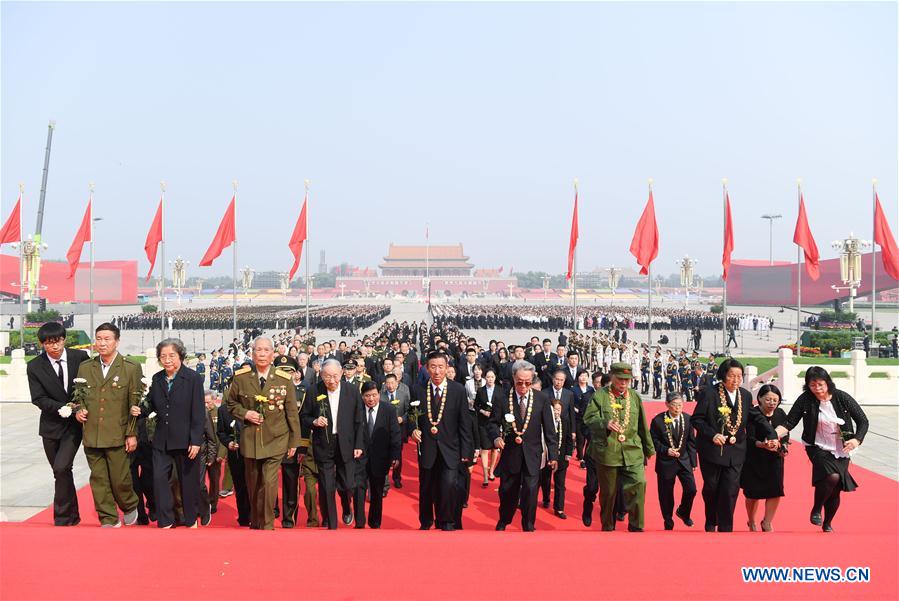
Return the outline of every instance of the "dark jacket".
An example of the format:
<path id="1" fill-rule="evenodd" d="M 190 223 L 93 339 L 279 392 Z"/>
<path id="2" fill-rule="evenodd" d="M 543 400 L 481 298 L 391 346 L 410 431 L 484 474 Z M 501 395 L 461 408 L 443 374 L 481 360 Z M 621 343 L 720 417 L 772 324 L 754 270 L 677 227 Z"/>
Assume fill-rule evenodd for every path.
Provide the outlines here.
<path id="1" fill-rule="evenodd" d="M 80 364 L 88 358 L 88 354 L 82 350 L 66 349 L 67 385 L 68 392 L 61 386 L 56 369 L 44 352 L 27 364 L 26 371 L 32 404 L 41 409 L 39 424 L 39 435 L 45 438 L 59 440 L 63 434 L 76 432 L 80 438 L 82 426 L 73 416 L 66 418 L 59 417 L 58 410 L 71 401 L 76 387 L 73 382 L 77 375 Z"/>
<path id="2" fill-rule="evenodd" d="M 668 455 L 668 451 L 671 446 L 666 429 L 670 427 L 665 424 L 664 420 L 667 415 L 667 410 L 655 416 L 650 422 L 650 432 L 656 452 L 655 472 L 669 478 L 682 469 L 690 471 L 697 466 L 696 442 L 690 415 L 686 413 L 682 413 L 684 421 L 684 439 L 680 449 L 680 457 L 676 458 Z M 680 440 L 679 436 L 675 438 L 672 426 L 672 438 L 676 447 Z"/>
<path id="3" fill-rule="evenodd" d="M 508 397 L 501 403 L 494 402 L 492 416 L 487 428 L 491 440 L 502 437 L 505 443 L 497 468 L 501 475 L 517 474 L 523 471 L 532 476 L 539 474 L 544 442 L 547 448 L 549 462 L 559 459 L 559 446 L 554 424 L 550 400 L 546 395 L 536 392 L 533 394 L 531 418 L 527 428 L 523 433 L 521 445 L 515 442 L 516 435 L 506 424 L 504 416 L 510 412 Z M 515 426 L 520 432 L 524 425 L 518 406 L 517 395 L 513 391 L 513 406 L 511 411 L 515 419 Z"/>
<path id="4" fill-rule="evenodd" d="M 418 428 L 422 433 L 419 462 L 420 466 L 426 469 L 432 468 L 439 452 L 449 469 L 457 469 L 461 459 L 473 457 L 474 451 L 474 442 L 471 417 L 465 388 L 457 382 L 446 380 L 447 385 L 444 414 L 438 426 L 438 434 L 432 434 L 430 430 L 432 426 L 428 419 L 426 388 L 419 386 L 413 387 L 413 401 L 420 401 L 419 409 L 421 413 L 418 423 Z M 431 382 L 427 381 L 424 386 L 431 387 Z"/>
<path id="5" fill-rule="evenodd" d="M 313 422 L 322 414 L 320 410 L 321 402 L 318 400 L 323 394 L 327 400 L 327 390 L 322 380 L 305 399 L 301 413 L 301 428 L 310 428 L 311 432 L 313 452 L 317 462 L 333 460 L 335 450 L 339 453 L 345 463 L 353 460 L 353 452 L 356 448 L 365 451 L 363 427 L 363 403 L 358 386 L 341 382 L 338 401 L 337 436 L 337 448 L 331 449 L 334 441 L 332 412 L 330 405 L 326 405 L 324 415 L 328 420 L 328 426 L 324 428 L 313 426 Z"/>
<path id="6" fill-rule="evenodd" d="M 203 377 L 187 366 L 183 364 L 175 375 L 170 392 L 168 389 L 164 369 L 153 375 L 148 395 L 148 412 L 156 412 L 156 426 L 152 443 L 154 448 L 162 450 L 181 450 L 190 447 L 203 445 L 206 414 L 204 399 Z"/>
<path id="7" fill-rule="evenodd" d="M 851 395 L 841 390 L 835 390 L 832 396 L 832 401 L 836 414 L 846 423 L 840 427 L 844 435 L 844 439 L 855 438 L 861 443 L 865 438 L 869 424 L 867 417 L 861 408 Z M 820 403 L 812 393 L 806 391 L 799 396 L 787 415 L 784 426 L 791 431 L 801 420 L 803 425 L 802 441 L 809 445 L 814 445 L 817 426 Z"/>
<path id="8" fill-rule="evenodd" d="M 692 424 L 696 430 L 697 452 L 706 461 L 713 464 L 731 466 L 742 466 L 745 461 L 747 434 L 747 425 L 750 420 L 754 421 L 760 438 L 773 439 L 778 437 L 766 419 L 758 412 L 752 412 L 752 400 L 751 393 L 742 387 L 738 389 L 738 402 L 742 403 L 742 418 L 737 427 L 735 444 L 726 443 L 722 448 L 712 442 L 715 435 L 723 433 L 719 416 L 719 386 L 705 388 L 692 415 Z M 735 404 L 729 419 L 735 423 L 738 409 Z M 723 436 L 731 437 L 726 431 Z"/>
<path id="9" fill-rule="evenodd" d="M 391 462 L 401 458 L 401 434 L 396 412 L 393 406 L 389 402 L 379 401 L 373 429 L 369 434 L 367 421 L 368 407 L 363 407 L 363 417 L 364 425 L 363 429 L 366 451 L 365 455 L 368 468 L 375 476 L 384 477 L 388 472 Z"/>

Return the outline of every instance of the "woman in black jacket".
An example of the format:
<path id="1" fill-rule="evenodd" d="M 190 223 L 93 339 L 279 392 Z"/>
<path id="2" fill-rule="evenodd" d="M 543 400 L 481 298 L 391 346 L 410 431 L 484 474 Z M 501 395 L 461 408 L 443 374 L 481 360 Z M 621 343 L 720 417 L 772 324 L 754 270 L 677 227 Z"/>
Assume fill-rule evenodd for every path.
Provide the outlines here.
<path id="1" fill-rule="evenodd" d="M 813 525 L 821 525 L 824 532 L 832 532 L 832 521 L 840 505 L 840 495 L 842 491 L 851 492 L 858 487 L 848 470 L 850 453 L 859 446 L 864 439 L 868 428 L 868 419 L 858 404 L 849 394 L 837 389 L 828 372 L 823 368 L 815 366 L 808 369 L 805 376 L 804 391 L 795 402 L 788 414 L 785 423 L 776 428 L 779 437 L 785 435 L 802 420 L 803 426 L 802 438 L 812 465 L 812 480 L 815 490 L 810 520 Z M 822 506 L 824 513 L 822 521 Z"/>

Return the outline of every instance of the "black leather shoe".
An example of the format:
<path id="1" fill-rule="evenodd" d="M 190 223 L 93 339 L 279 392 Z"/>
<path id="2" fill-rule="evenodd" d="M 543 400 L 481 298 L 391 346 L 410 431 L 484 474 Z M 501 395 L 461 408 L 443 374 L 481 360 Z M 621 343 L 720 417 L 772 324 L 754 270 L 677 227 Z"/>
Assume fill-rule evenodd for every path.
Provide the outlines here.
<path id="1" fill-rule="evenodd" d="M 673 530 L 674 526 L 674 521 L 672 520 L 664 520 L 664 528 L 666 531 Z"/>
<path id="2" fill-rule="evenodd" d="M 564 520 L 567 519 L 567 515 L 562 511 L 558 510 L 554 511 L 555 515 L 560 519 Z"/>
<path id="3" fill-rule="evenodd" d="M 462 504 L 462 508 L 465 509 L 469 508 L 468 507 L 468 503 L 466 502 Z"/>
<path id="4" fill-rule="evenodd" d="M 582 516 L 582 521 L 585 527 L 590 527 L 592 524 L 592 504 L 585 503 L 583 507 Z"/>
<path id="5" fill-rule="evenodd" d="M 425 531 L 430 530 L 431 526 L 431 524 L 422 524 L 421 526 L 420 524 L 419 530 Z"/>
<path id="6" fill-rule="evenodd" d="M 286 529 L 290 529 L 294 528 L 294 522 L 282 521 L 282 528 Z"/>
<path id="7" fill-rule="evenodd" d="M 343 522 L 345 525 L 349 525 L 353 523 L 353 514 L 351 513 L 344 513 L 342 517 Z"/>
<path id="8" fill-rule="evenodd" d="M 210 508 L 210 513 L 213 514 L 217 513 L 217 507 L 214 506 Z"/>
<path id="9" fill-rule="evenodd" d="M 637 527 L 632 525 L 628 525 L 628 532 L 643 532 L 643 528 Z"/>
<path id="10" fill-rule="evenodd" d="M 498 522 L 495 528 L 496 531 L 505 531 L 506 527 L 506 524 L 502 522 Z"/>
<path id="11" fill-rule="evenodd" d="M 393 486 L 398 489 L 402 489 L 403 487 L 403 485 L 401 481 L 394 481 Z"/>
<path id="12" fill-rule="evenodd" d="M 280 510 L 278 506 L 275 506 L 273 510 L 274 519 L 275 518 L 279 518 L 280 516 Z"/>
<path id="13" fill-rule="evenodd" d="M 535 527 L 533 526 L 525 526 L 527 527 L 523 527 L 523 532 L 533 532 L 535 531 Z"/>
<path id="14" fill-rule="evenodd" d="M 442 531 L 449 532 L 457 530 L 454 524 L 444 524 L 441 528 Z"/>
<path id="15" fill-rule="evenodd" d="M 810 515 L 810 522 L 814 525 L 818 526 L 822 525 L 823 519 L 822 521 L 821 513 L 817 511 L 812 511 Z"/>
<path id="16" fill-rule="evenodd" d="M 354 529 L 364 529 L 365 527 L 364 525 L 360 525 L 357 523 L 354 527 Z"/>
<path id="17" fill-rule="evenodd" d="M 382 498 L 384 498 L 388 495 L 388 491 L 389 492 L 387 488 L 385 488 L 382 493 Z"/>
<path id="18" fill-rule="evenodd" d="M 683 515 L 679 508 L 675 513 L 677 517 L 683 521 L 686 526 L 691 527 L 694 525 L 694 521 L 688 516 Z"/>
<path id="19" fill-rule="evenodd" d="M 830 523 L 823 523 L 822 528 L 823 532 L 832 532 L 834 531 Z"/>
<path id="20" fill-rule="evenodd" d="M 585 461 L 581 460 L 579 464 L 580 469 L 586 469 L 586 465 Z"/>
<path id="21" fill-rule="evenodd" d="M 550 504 L 550 501 L 546 500 L 542 501 L 542 507 L 545 508 L 549 508 Z"/>
<path id="22" fill-rule="evenodd" d="M 707 532 L 716 532 L 716 525 L 706 523 L 704 528 L 706 533 Z"/>
<path id="23" fill-rule="evenodd" d="M 624 521 L 624 520 L 627 515 L 627 513 L 616 513 L 615 515 L 616 521 Z"/>

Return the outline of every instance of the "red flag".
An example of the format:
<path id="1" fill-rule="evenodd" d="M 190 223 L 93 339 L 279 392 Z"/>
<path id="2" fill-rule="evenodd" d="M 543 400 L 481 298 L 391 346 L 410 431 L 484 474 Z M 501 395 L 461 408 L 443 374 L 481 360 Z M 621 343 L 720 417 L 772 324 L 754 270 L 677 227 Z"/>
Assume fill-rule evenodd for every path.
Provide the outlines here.
<path id="1" fill-rule="evenodd" d="M 0 230 L 0 244 L 18 242 L 22 240 L 21 231 L 21 194 L 16 204 L 6 222 Z"/>
<path id="2" fill-rule="evenodd" d="M 163 216 L 163 200 L 161 199 L 153 221 L 148 232 L 145 244 L 145 250 L 150 266 L 148 273 L 145 281 L 149 281 L 154 268 L 159 243 L 163 240 L 162 220 Z"/>
<path id="3" fill-rule="evenodd" d="M 578 194 L 576 189 L 572 220 L 568 256 L 568 268 L 566 280 L 571 280 L 573 275 L 574 257 L 579 235 L 578 226 Z"/>
<path id="4" fill-rule="evenodd" d="M 66 255 L 70 268 L 70 272 L 67 279 L 71 279 L 77 270 L 84 243 L 91 241 L 92 200 L 89 200 L 87 207 L 80 226 L 70 247 Z"/>
<path id="5" fill-rule="evenodd" d="M 499 274 L 502 274 L 504 270 L 504 266 L 501 266 L 498 271 Z"/>
<path id="6" fill-rule="evenodd" d="M 731 263 L 731 255 L 734 247 L 733 228 L 729 195 L 726 191 L 725 193 L 726 197 L 725 210 L 724 244 L 722 261 L 723 269 L 723 281 L 727 280 L 729 268 Z"/>
<path id="7" fill-rule="evenodd" d="M 288 245 L 293 254 L 295 259 L 292 267 L 289 273 L 289 280 L 292 280 L 298 268 L 303 248 L 304 243 L 307 238 L 307 198 L 304 198 L 304 202 L 298 219 Z"/>
<path id="8" fill-rule="evenodd" d="M 659 234 L 656 222 L 653 195 L 650 190 L 649 198 L 642 215 L 637 225 L 630 247 L 630 251 L 635 257 L 641 266 L 640 275 L 648 275 L 648 268 L 652 261 L 658 256 L 659 246 Z"/>
<path id="9" fill-rule="evenodd" d="M 199 266 L 211 266 L 214 260 L 219 257 L 223 250 L 235 242 L 236 238 L 235 227 L 235 197 L 232 197 L 212 242 L 200 262 Z"/>
<path id="10" fill-rule="evenodd" d="M 880 245 L 881 249 L 883 265 L 888 274 L 895 279 L 899 279 L 899 249 L 897 249 L 897 244 L 884 213 L 876 191 L 875 193 L 874 240 L 876 244 Z"/>
<path id="11" fill-rule="evenodd" d="M 808 223 L 803 196 L 800 191 L 799 213 L 794 233 L 793 241 L 804 250 L 806 271 L 809 277 L 815 281 L 819 279 L 819 252 Z"/>

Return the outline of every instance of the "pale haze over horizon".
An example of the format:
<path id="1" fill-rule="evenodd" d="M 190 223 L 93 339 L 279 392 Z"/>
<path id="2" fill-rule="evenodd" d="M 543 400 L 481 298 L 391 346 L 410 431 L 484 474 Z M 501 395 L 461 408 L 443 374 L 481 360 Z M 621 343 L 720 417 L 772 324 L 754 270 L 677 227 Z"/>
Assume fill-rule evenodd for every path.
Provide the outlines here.
<path id="1" fill-rule="evenodd" d="M 2 160 L 0 164 L 0 220 L 5 220 L 24 182 L 26 234 L 34 231 L 48 121 L 56 120 L 43 229 L 47 259 L 63 259 L 83 214 L 90 182 L 95 182 L 96 260 L 137 259 L 142 284 L 148 264 L 142 247 L 160 196 L 159 180 L 167 181 L 167 260 L 179 255 L 190 261 L 187 277 L 231 275 L 230 248 L 209 268 L 197 268 L 238 181 L 238 263 L 259 270 L 287 271 L 293 261 L 287 244 L 303 200 L 303 181 L 310 178 L 310 267 L 315 273 L 322 248 L 330 267 L 341 262 L 376 268 L 391 244 L 425 244 L 425 223 L 429 223 L 431 244 L 461 244 L 476 267 L 565 272 L 575 177 L 580 181 L 579 272 L 610 265 L 638 268 L 628 249 L 652 176 L 662 246 L 653 273 L 674 274 L 678 257 L 698 257 L 697 273 L 707 277 L 721 273 L 722 177 L 728 177 L 735 228 L 734 259 L 768 259 L 768 212 L 784 215 L 774 226 L 774 260 L 796 261 L 791 240 L 797 212 L 796 178 L 801 177 L 811 226 L 823 259 L 836 256 L 829 243 L 850 233 L 871 239 L 871 181 L 874 176 L 894 235 L 899 233 L 899 153 L 897 149 L 897 4 L 892 2 L 810 3 L 173 3 L 1 3 Z"/>

